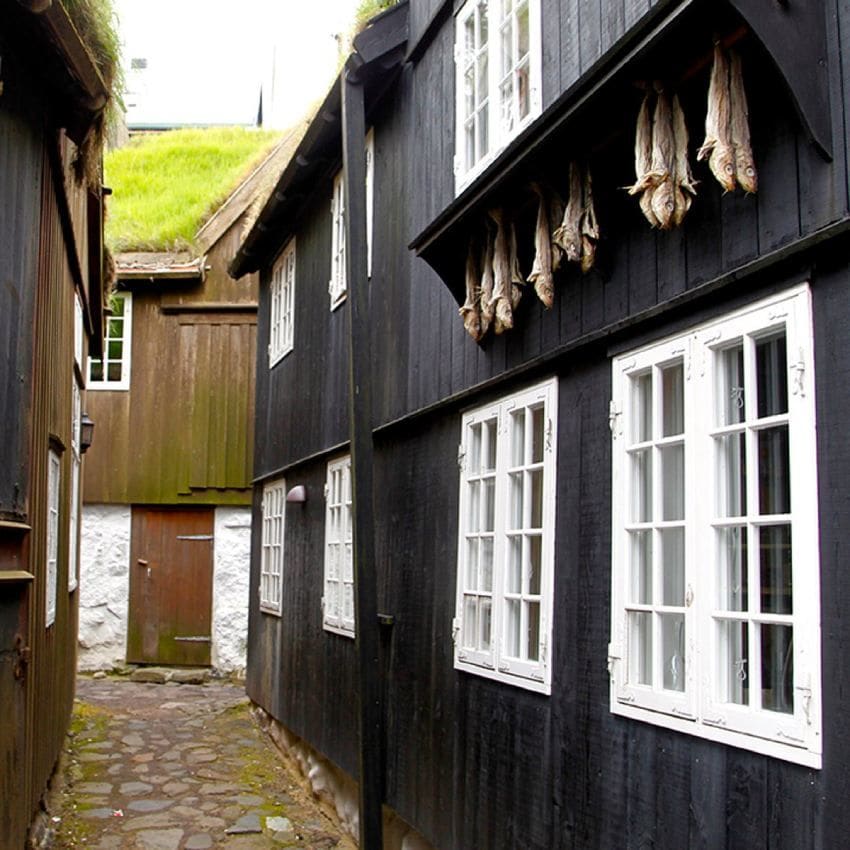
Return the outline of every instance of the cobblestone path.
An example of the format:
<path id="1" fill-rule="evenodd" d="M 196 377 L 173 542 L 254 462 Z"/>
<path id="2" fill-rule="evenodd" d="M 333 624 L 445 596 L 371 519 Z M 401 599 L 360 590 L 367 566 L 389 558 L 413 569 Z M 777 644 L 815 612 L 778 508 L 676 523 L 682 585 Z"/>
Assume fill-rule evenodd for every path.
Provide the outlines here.
<path id="1" fill-rule="evenodd" d="M 248 701 L 241 688 L 230 684 L 183 685 L 138 683 L 120 677 L 97 679 L 79 678 L 60 811 L 53 816 L 56 834 L 52 847 L 57 849 L 89 847 L 99 850 L 177 850 L 291 848 L 354 850 L 355 844 L 338 830 L 306 791 L 295 769 L 287 766 L 251 716 Z"/>

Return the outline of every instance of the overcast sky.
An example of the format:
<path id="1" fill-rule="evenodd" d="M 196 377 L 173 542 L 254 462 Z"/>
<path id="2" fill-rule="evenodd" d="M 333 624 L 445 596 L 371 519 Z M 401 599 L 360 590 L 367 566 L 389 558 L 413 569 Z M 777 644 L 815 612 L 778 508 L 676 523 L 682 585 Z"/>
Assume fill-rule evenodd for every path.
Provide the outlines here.
<path id="1" fill-rule="evenodd" d="M 325 94 L 337 69 L 338 45 L 335 35 L 348 34 L 358 0 L 192 0 L 115 0 L 127 78 L 127 118 L 129 125 L 172 124 L 253 124 L 257 117 L 260 87 L 262 83 L 265 125 L 283 128 L 300 119 L 310 103 Z M 147 65 L 143 68 L 129 69 L 132 60 Z"/>

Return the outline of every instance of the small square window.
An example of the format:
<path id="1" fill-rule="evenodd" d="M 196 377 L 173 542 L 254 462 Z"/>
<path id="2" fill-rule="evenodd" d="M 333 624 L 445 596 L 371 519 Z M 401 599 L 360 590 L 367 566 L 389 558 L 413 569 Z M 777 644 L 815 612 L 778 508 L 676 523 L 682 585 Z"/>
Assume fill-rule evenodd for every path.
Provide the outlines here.
<path id="1" fill-rule="evenodd" d="M 132 295 L 127 292 L 114 294 L 111 300 L 112 314 L 106 317 L 106 331 L 104 341 L 104 358 L 89 358 L 88 389 L 97 390 L 130 390 L 130 370 L 132 334 Z"/>

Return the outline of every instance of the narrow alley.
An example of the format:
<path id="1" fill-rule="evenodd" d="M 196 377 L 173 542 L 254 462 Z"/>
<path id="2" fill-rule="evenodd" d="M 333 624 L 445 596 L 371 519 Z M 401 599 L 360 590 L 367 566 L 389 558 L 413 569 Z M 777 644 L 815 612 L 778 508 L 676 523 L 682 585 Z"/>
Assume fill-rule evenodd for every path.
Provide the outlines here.
<path id="1" fill-rule="evenodd" d="M 50 812 L 55 833 L 53 850 L 86 847 L 102 850 L 201 850 L 222 847 L 249 850 L 274 847 L 351 850 L 356 845 L 336 827 L 305 788 L 295 768 L 287 765 L 253 717 L 242 687 L 224 681 L 193 684 L 138 682 L 115 676 L 102 679 L 80 677 L 65 760 L 64 785 Z"/>

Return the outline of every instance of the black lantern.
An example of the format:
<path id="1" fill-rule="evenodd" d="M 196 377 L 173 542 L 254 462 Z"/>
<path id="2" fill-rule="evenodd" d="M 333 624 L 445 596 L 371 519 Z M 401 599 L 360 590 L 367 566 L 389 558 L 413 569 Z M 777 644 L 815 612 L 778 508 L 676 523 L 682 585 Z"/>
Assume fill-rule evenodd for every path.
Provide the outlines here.
<path id="1" fill-rule="evenodd" d="M 91 445 L 93 440 L 94 422 L 88 417 L 87 413 L 83 413 L 80 422 L 80 430 L 79 437 L 81 454 L 84 454 Z"/>

